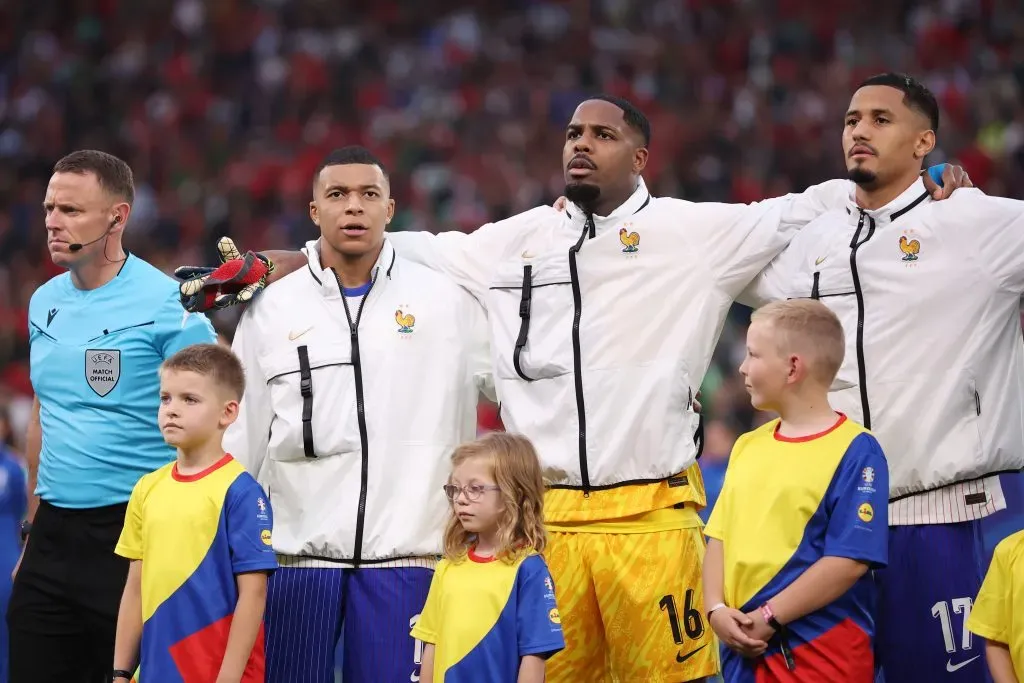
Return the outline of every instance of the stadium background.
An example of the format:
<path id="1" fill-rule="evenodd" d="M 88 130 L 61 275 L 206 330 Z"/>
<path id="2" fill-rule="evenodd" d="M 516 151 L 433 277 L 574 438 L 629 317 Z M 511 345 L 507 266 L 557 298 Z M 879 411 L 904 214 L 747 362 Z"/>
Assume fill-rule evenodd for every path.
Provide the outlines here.
<path id="1" fill-rule="evenodd" d="M 9 447 L 21 448 L 30 401 L 26 307 L 34 288 L 58 272 L 48 260 L 40 205 L 53 162 L 72 149 L 98 148 L 128 159 L 136 175 L 137 195 L 125 243 L 135 253 L 170 273 L 175 265 L 213 263 L 216 237 L 230 234 L 245 248 L 292 248 L 317 235 L 307 213 L 312 172 L 325 151 L 348 144 L 364 144 L 384 158 L 399 207 L 393 229 L 471 230 L 488 221 L 552 201 L 561 191 L 560 151 L 565 121 L 588 93 L 606 92 L 630 98 L 649 115 L 653 128 L 652 155 L 645 177 L 654 192 L 699 201 L 748 202 L 797 190 L 843 173 L 840 145 L 841 116 L 857 81 L 883 70 L 902 70 L 921 78 L 939 98 L 943 116 L 933 163 L 952 161 L 966 167 L 974 183 L 990 194 L 1024 198 L 1024 8 L 1018 0 L 523 0 L 517 1 L 399 0 L 78 0 L 66 3 L 0 2 L 0 412 L 9 415 Z M 719 483 L 735 435 L 766 419 L 752 410 L 737 374 L 748 310 L 734 308 L 703 386 L 708 441 L 702 462 L 712 494 Z M 1006 479 L 1012 508 L 989 521 L 989 544 L 1024 525 L 1024 486 L 1018 476 Z M 217 330 L 229 341 L 239 311 L 215 314 Z M 493 406 L 480 408 L 480 430 L 499 427 Z"/>

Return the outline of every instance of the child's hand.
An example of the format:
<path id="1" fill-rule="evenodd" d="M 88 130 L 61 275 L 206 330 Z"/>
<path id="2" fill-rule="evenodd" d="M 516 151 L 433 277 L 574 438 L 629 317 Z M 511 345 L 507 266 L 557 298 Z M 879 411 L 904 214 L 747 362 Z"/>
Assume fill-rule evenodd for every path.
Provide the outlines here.
<path id="1" fill-rule="evenodd" d="M 775 630 L 764 621 L 763 615 L 759 609 L 756 609 L 744 614 L 752 622 L 748 625 L 743 625 L 742 627 L 745 634 L 752 638 L 766 642 L 770 641 L 775 634 Z"/>
<path id="2" fill-rule="evenodd" d="M 753 626 L 753 620 L 747 615 L 738 610 L 726 607 L 722 607 L 713 611 L 710 618 L 712 628 L 721 641 L 731 649 L 745 657 L 750 658 L 759 656 L 767 650 L 767 641 L 758 639 L 750 634 L 746 629 Z"/>

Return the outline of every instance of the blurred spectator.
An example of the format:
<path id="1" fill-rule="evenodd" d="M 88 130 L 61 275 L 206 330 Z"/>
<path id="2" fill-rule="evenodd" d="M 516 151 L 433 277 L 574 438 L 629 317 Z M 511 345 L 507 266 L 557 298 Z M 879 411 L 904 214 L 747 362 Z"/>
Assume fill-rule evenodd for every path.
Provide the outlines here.
<path id="1" fill-rule="evenodd" d="M 797 189 L 843 172 L 839 153 L 842 116 L 854 84 L 867 75 L 892 69 L 913 72 L 935 91 L 943 107 L 939 146 L 931 161 L 957 160 L 988 193 L 1024 197 L 1024 9 L 1018 0 L 948 0 L 944 2 L 677 0 L 523 0 L 426 0 L 418 3 L 303 0 L 82 0 L 72 3 L 7 3 L 0 12 L 0 394 L 28 395 L 25 305 L 34 288 L 56 272 L 46 256 L 40 203 L 53 161 L 74 148 L 95 147 L 128 158 L 136 171 L 137 197 L 126 245 L 165 271 L 184 263 L 213 262 L 216 237 L 231 234 L 246 248 L 295 246 L 316 234 L 308 218 L 311 174 L 325 150 L 349 143 L 372 147 L 392 169 L 398 208 L 394 229 L 473 229 L 487 221 L 551 200 L 561 192 L 559 156 L 564 123 L 583 96 L 599 90 L 631 98 L 649 114 L 655 134 L 646 178 L 653 191 L 694 200 L 751 201 Z M 727 396 L 705 394 L 723 416 L 731 414 L 742 430 L 758 420 L 733 380 L 746 316 L 737 310 L 709 376 Z M 216 314 L 218 329 L 229 339 L 239 310 Z"/>
<path id="2" fill-rule="evenodd" d="M 0 403 L 0 614 L 5 615 L 12 588 L 11 574 L 20 556 L 21 548 L 21 538 L 20 525 L 26 511 L 27 502 L 26 479 L 22 458 L 15 449 L 9 416 L 5 407 Z M 6 619 L 0 619 L 0 672 L 0 683 L 6 683 L 8 679 L 7 663 L 8 639 Z"/>

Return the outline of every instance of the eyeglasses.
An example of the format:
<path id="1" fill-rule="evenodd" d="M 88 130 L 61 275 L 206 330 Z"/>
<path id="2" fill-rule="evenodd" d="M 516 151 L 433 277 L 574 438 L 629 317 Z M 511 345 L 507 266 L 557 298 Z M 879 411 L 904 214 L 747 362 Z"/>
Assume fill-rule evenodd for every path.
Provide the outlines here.
<path id="1" fill-rule="evenodd" d="M 495 485 L 487 485 L 475 484 L 463 487 L 448 484 L 442 487 L 446 495 L 450 501 L 454 502 L 457 498 L 461 491 L 469 501 L 476 501 L 480 499 L 486 491 L 492 490 L 497 491 L 501 488 Z"/>

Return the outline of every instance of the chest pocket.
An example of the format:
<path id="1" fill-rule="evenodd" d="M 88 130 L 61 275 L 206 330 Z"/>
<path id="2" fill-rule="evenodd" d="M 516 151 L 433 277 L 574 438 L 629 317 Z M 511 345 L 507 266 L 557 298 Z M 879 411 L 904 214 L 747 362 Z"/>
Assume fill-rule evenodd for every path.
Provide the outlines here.
<path id="1" fill-rule="evenodd" d="M 813 255 L 808 257 L 808 262 L 805 267 L 810 276 L 809 281 L 800 284 L 803 291 L 798 293 L 799 296 L 817 299 L 826 299 L 836 297 L 854 297 L 856 293 L 850 263 L 850 254 L 849 249 L 841 249 L 834 247 L 828 255 Z"/>
<path id="2" fill-rule="evenodd" d="M 274 420 L 270 438 L 271 459 L 283 461 L 293 461 L 359 452 L 361 445 L 356 406 L 355 378 L 349 346 L 340 344 L 316 344 L 275 351 L 261 359 L 274 412 Z"/>
<path id="3" fill-rule="evenodd" d="M 834 392 L 858 386 L 856 334 L 858 323 L 858 312 L 856 292 L 850 260 L 849 240 L 852 235 L 836 235 L 830 246 L 810 254 L 800 271 L 803 275 L 797 291 L 791 295 L 797 298 L 810 298 L 819 300 L 836 314 L 844 327 L 846 346 L 843 362 L 831 387 Z"/>
<path id="4" fill-rule="evenodd" d="M 572 332 L 575 310 L 567 250 L 563 253 L 553 253 L 517 263 L 504 264 L 493 279 L 487 295 L 496 373 L 500 379 L 531 381 L 556 377 L 573 372 Z"/>

